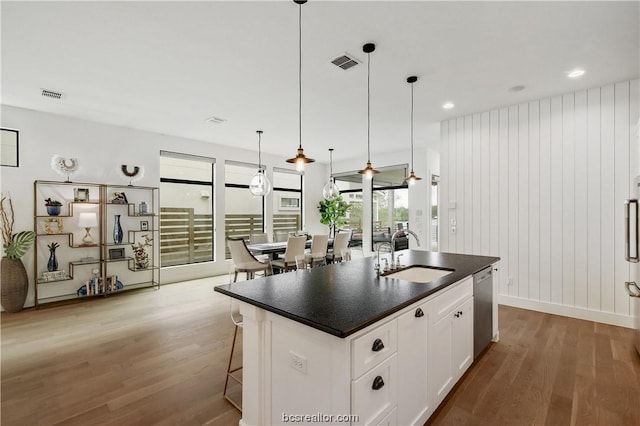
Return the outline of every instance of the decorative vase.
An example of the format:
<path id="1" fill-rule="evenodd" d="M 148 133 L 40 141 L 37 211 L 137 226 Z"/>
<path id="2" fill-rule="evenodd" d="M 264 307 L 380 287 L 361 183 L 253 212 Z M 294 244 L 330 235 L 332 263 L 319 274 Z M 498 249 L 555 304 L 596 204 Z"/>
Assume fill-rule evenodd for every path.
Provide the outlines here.
<path id="1" fill-rule="evenodd" d="M 47 214 L 51 216 L 57 216 L 60 214 L 61 210 L 61 206 L 46 206 L 47 210 Z"/>
<path id="2" fill-rule="evenodd" d="M 47 265 L 47 270 L 50 272 L 57 271 L 58 267 L 58 262 L 56 256 L 55 249 L 49 249 L 50 251 L 50 256 Z"/>
<path id="3" fill-rule="evenodd" d="M 23 307 L 26 300 L 28 289 L 28 279 L 26 270 L 20 258 L 16 259 L 2 258 L 0 266 L 1 272 L 0 297 L 0 302 L 5 311 L 11 313 L 19 312 Z"/>
<path id="4" fill-rule="evenodd" d="M 123 240 L 123 230 L 120 223 L 120 215 L 115 215 L 114 229 L 113 232 L 114 243 L 117 244 L 121 244 Z"/>
<path id="5" fill-rule="evenodd" d="M 148 212 L 148 207 L 145 201 L 142 201 L 139 206 L 139 214 L 144 215 L 146 215 Z"/>

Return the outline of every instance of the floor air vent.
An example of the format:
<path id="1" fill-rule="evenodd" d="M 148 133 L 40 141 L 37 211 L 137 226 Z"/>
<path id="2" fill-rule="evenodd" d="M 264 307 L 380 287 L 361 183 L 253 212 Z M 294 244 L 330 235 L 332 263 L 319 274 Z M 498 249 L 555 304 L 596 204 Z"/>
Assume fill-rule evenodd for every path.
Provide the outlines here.
<path id="1" fill-rule="evenodd" d="M 352 58 L 352 57 L 345 53 L 340 55 L 330 62 L 344 70 L 350 69 L 359 63 L 358 61 Z"/>

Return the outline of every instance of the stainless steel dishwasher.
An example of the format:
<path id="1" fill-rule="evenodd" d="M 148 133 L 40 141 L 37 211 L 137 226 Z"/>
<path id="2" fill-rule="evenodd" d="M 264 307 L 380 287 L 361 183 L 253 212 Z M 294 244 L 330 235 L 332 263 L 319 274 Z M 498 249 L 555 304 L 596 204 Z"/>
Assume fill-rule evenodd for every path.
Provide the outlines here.
<path id="1" fill-rule="evenodd" d="M 474 360 L 483 351 L 492 339 L 493 317 L 493 294 L 492 265 L 474 274 L 473 273 L 474 291 Z"/>

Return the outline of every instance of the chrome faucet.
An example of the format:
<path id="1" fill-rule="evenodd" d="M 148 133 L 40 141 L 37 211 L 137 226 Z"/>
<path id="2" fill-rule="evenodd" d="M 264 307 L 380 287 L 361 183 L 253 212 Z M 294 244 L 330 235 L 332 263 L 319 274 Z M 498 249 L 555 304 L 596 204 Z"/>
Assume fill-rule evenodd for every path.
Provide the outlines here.
<path id="1" fill-rule="evenodd" d="M 393 269 L 394 261 L 394 254 L 393 245 L 389 242 L 384 242 L 378 243 L 377 252 L 377 262 L 374 267 L 375 271 L 376 271 L 377 275 L 380 275 L 380 251 L 381 247 L 386 245 L 390 247 L 389 248 L 391 253 L 391 266 Z"/>
<path id="2" fill-rule="evenodd" d="M 391 264 L 390 269 L 392 270 L 400 268 L 399 255 L 398 257 L 398 261 L 396 264 L 395 255 L 395 239 L 399 236 L 403 235 L 408 234 L 412 235 L 415 239 L 418 246 L 420 245 L 419 238 L 416 233 L 408 229 L 396 231 L 391 238 L 391 242 L 383 242 L 378 245 L 377 250 L 377 262 L 374 267 L 378 275 L 380 274 L 380 250 L 382 246 L 388 245 L 390 249 L 391 255 Z"/>

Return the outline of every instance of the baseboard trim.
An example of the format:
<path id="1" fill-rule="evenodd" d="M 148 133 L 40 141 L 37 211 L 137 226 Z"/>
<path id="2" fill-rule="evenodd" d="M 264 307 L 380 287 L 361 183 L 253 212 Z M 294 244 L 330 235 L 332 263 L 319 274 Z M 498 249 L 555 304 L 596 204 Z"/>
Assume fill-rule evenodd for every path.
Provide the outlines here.
<path id="1" fill-rule="evenodd" d="M 537 311 L 552 314 L 591 321 L 618 326 L 629 328 L 633 328 L 633 317 L 614 313 L 591 310 L 546 302 L 532 300 L 499 294 L 498 297 L 498 304 Z"/>

